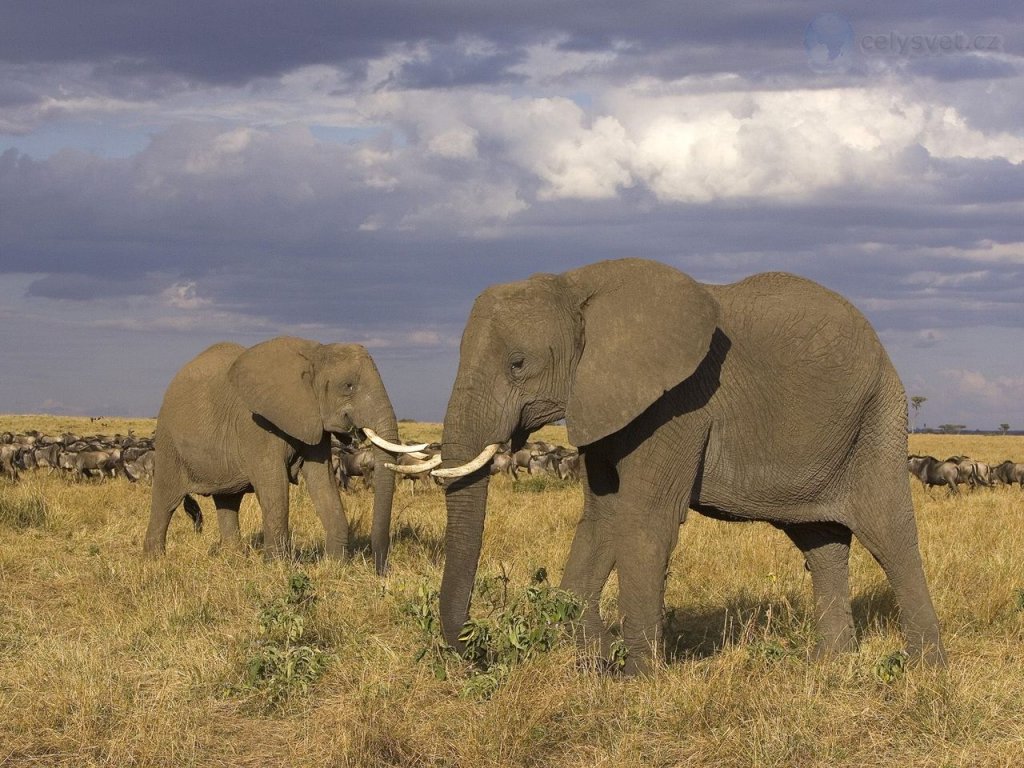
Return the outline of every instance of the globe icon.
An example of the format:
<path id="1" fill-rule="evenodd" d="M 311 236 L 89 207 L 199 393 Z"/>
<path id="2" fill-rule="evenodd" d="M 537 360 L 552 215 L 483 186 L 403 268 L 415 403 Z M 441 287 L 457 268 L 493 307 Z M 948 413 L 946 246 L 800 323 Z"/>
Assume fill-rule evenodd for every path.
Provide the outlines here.
<path id="1" fill-rule="evenodd" d="M 852 64 L 854 35 L 852 25 L 841 15 L 828 13 L 817 16 L 808 25 L 804 34 L 804 44 L 810 66 L 815 72 L 824 73 L 846 72 Z"/>

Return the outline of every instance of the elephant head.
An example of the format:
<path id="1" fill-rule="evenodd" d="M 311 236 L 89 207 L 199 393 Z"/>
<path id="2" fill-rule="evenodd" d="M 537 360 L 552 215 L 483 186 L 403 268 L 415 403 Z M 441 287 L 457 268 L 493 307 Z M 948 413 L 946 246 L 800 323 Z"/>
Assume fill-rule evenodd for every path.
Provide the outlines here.
<path id="1" fill-rule="evenodd" d="M 378 439 L 374 449 L 375 466 L 379 466 L 393 458 L 385 449 L 398 443 L 398 430 L 394 410 L 375 364 L 365 348 L 357 344 L 326 344 L 290 337 L 279 337 L 256 345 L 242 353 L 229 369 L 228 376 L 245 406 L 289 438 L 308 445 L 320 444 L 325 432 L 343 433 L 355 427 Z M 395 482 L 391 472 L 380 471 L 376 475 L 371 542 L 377 572 L 383 574 L 387 563 L 391 514 Z"/>
<path id="2" fill-rule="evenodd" d="M 700 284 L 668 266 L 636 259 L 599 263 L 560 275 L 538 274 L 524 281 L 487 288 L 474 303 L 461 343 L 460 364 L 445 417 L 442 447 L 443 465 L 435 474 L 455 478 L 447 489 L 446 560 L 440 596 L 441 617 L 445 637 L 454 647 L 468 612 L 481 545 L 487 495 L 488 473 L 482 469 L 499 444 L 511 440 L 515 452 L 531 431 L 565 417 L 570 442 L 580 448 L 622 429 L 670 389 L 690 377 L 708 353 L 720 314 L 717 302 Z"/>

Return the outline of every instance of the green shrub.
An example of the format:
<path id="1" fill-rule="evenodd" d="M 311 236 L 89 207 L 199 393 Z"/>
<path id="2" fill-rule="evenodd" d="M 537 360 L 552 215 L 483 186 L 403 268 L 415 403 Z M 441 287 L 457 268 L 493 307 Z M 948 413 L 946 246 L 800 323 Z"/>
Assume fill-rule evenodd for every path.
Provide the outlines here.
<path id="1" fill-rule="evenodd" d="M 582 615 L 582 605 L 574 595 L 548 585 L 546 569 L 541 568 L 534 575 L 529 585 L 521 589 L 510 590 L 510 579 L 507 573 L 479 578 L 476 585 L 477 601 L 488 609 L 484 618 L 472 619 L 465 624 L 459 638 L 464 645 L 463 659 L 473 664 L 463 690 L 464 696 L 489 697 L 504 681 L 512 667 L 536 655 L 555 649 L 568 635 L 568 626 Z M 436 609 L 437 592 L 421 586 L 415 598 L 409 600 L 402 610 L 412 618 L 422 633 L 424 644 L 416 656 L 417 661 L 428 660 L 439 679 L 448 677 L 448 663 L 454 660 L 454 654 L 439 635 L 440 625 Z M 624 654 L 619 653 L 618 664 L 624 663 Z"/>
<path id="2" fill-rule="evenodd" d="M 256 637 L 250 642 L 239 683 L 231 688 L 230 692 L 243 695 L 254 694 L 272 708 L 298 695 L 305 695 L 325 671 L 332 657 L 330 652 L 316 643 L 307 626 L 308 613 L 317 598 L 309 578 L 305 573 L 298 572 L 290 575 L 287 594 L 265 606 L 258 616 Z"/>
<path id="3" fill-rule="evenodd" d="M 908 656 L 904 651 L 900 650 L 887 655 L 878 660 L 873 667 L 873 673 L 876 679 L 885 684 L 891 684 L 896 682 L 903 678 L 907 670 L 908 664 Z"/>

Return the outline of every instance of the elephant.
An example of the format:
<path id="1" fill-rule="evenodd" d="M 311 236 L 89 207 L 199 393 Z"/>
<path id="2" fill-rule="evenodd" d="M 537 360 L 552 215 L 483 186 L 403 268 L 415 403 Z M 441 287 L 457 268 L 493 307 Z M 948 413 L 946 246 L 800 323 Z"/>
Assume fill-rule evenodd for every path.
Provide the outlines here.
<path id="1" fill-rule="evenodd" d="M 344 559 L 348 538 L 348 524 L 331 467 L 331 435 L 359 427 L 375 442 L 376 462 L 381 463 L 406 448 L 398 445 L 397 421 L 382 380 L 369 353 L 359 344 L 323 344 L 284 335 L 247 348 L 229 341 L 215 344 L 184 365 L 168 386 L 158 416 L 155 437 L 156 450 L 151 512 L 143 550 L 150 554 L 164 553 L 168 525 L 174 511 L 185 499 L 187 511 L 199 511 L 188 493 L 214 496 L 222 546 L 236 549 L 241 546 L 238 513 L 244 493 L 255 492 L 262 511 L 265 557 L 282 557 L 289 553 L 289 488 L 301 474 L 325 531 L 326 556 Z M 376 572 L 384 574 L 387 564 L 394 481 L 390 472 L 380 472 L 376 481 L 371 541 Z"/>
<path id="2" fill-rule="evenodd" d="M 475 299 L 461 340 L 460 358 L 443 425 L 441 460 L 434 474 L 446 479 L 446 557 L 440 591 L 440 615 L 445 641 L 461 652 L 460 634 L 468 615 L 484 530 L 490 458 L 506 440 L 516 452 L 539 427 L 565 418 L 569 441 L 579 449 L 584 500 L 560 584 L 585 605 L 579 636 L 585 647 L 608 656 L 612 639 L 599 613 L 599 597 L 613 567 L 618 571 L 622 639 L 628 651 L 626 673 L 647 672 L 664 644 L 661 635 L 667 567 L 689 509 L 725 521 L 764 521 L 782 530 L 801 551 L 811 575 L 817 635 L 814 657 L 857 647 L 849 593 L 850 538 L 855 534 L 883 568 L 898 600 L 909 655 L 930 664 L 945 664 L 938 622 L 926 582 L 906 469 L 906 397 L 898 376 L 870 323 L 844 298 L 807 279 L 784 273 L 762 273 L 728 285 L 702 284 L 666 264 L 642 259 L 600 261 L 563 274 L 538 274 L 520 282 L 490 286 Z"/>

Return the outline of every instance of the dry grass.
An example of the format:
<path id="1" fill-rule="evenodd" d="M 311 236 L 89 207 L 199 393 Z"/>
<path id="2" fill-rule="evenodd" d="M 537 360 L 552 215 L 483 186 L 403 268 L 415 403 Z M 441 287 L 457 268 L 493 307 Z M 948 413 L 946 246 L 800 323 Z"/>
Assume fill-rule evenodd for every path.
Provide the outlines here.
<path id="1" fill-rule="evenodd" d="M 575 651 L 566 647 L 518 666 L 490 699 L 465 695 L 467 675 L 457 664 L 439 681 L 428 663 L 414 661 L 424 639 L 406 611 L 420 585 L 439 585 L 444 518 L 443 494 L 400 491 L 396 504 L 392 574 L 382 582 L 374 576 L 366 547 L 371 497 L 362 491 L 344 496 L 356 532 L 352 562 L 340 566 L 314 557 L 323 534 L 302 488 L 293 489 L 293 529 L 299 564 L 266 564 L 257 556 L 209 555 L 215 531 L 196 536 L 182 514 L 173 521 L 165 559 L 150 562 L 139 556 L 149 501 L 148 488 L 117 481 L 69 484 L 53 476 L 28 474 L 17 486 L 0 484 L 0 505 L 42 505 L 46 514 L 19 525 L 0 522 L 0 766 L 206 766 L 514 766 L 676 766 L 1019 766 L 1024 749 L 1024 618 L 1016 590 L 1024 589 L 1022 495 L 1017 488 L 984 490 L 955 499 L 914 486 L 924 558 L 951 660 L 947 671 L 913 669 L 885 683 L 875 674 L 876 663 L 902 645 L 891 595 L 879 569 L 859 545 L 853 553 L 852 580 L 861 650 L 824 663 L 806 662 L 809 579 L 789 541 L 766 525 L 727 525 L 691 515 L 671 565 L 667 601 L 674 658 L 649 679 L 625 681 L 578 669 Z M 518 493 L 500 477 L 494 481 L 481 572 L 507 571 L 519 587 L 543 564 L 557 581 L 580 507 L 579 488 L 554 487 L 542 493 Z M 334 655 L 323 677 L 279 708 L 268 708 L 258 695 L 240 685 L 264 607 L 285 594 L 291 570 L 308 573 L 319 598 L 307 614 L 307 635 Z M 963 452 L 985 460 L 1024 459 L 1024 438 L 911 436 L 911 449 L 941 456 Z M 125 432 L 125 423 L 112 420 L 99 429 L 41 416 L 19 421 L 3 417 L 0 428 Z M 254 537 L 259 527 L 256 502 L 248 498 L 241 514 L 245 532 Z M 437 425 L 402 424 L 407 439 L 437 439 Z M 153 424 L 139 419 L 133 428 L 145 435 Z M 553 428 L 545 436 L 565 441 Z"/>

